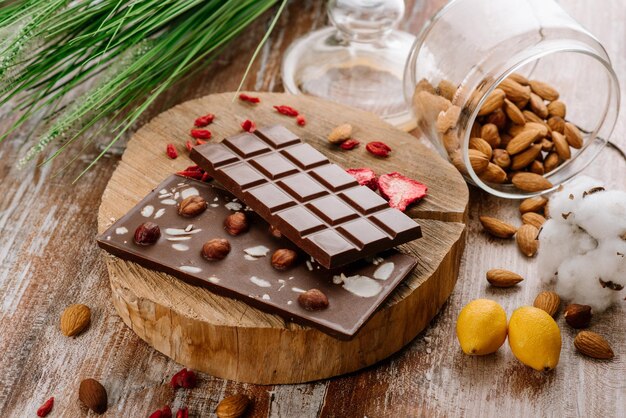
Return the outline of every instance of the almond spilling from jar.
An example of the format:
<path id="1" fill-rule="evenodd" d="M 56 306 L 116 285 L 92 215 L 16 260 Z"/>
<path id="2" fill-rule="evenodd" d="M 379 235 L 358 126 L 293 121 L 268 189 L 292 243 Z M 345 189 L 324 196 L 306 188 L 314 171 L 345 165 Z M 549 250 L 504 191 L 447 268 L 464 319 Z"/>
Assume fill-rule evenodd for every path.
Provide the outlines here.
<path id="1" fill-rule="evenodd" d="M 546 190 L 552 188 L 553 186 L 551 182 L 541 175 L 533 173 L 527 172 L 520 172 L 512 177 L 512 183 L 519 189 L 523 191 L 532 192 L 536 192 Z"/>
<path id="2" fill-rule="evenodd" d="M 539 241 L 537 240 L 538 230 L 534 225 L 525 224 L 520 227 L 517 231 L 516 236 L 516 241 L 520 250 L 525 256 L 529 257 L 533 257 L 536 253 L 539 245 Z"/>
<path id="3" fill-rule="evenodd" d="M 486 278 L 488 282 L 492 285 L 496 287 L 505 288 L 511 287 L 519 283 L 524 280 L 523 277 L 516 273 L 503 269 L 490 269 L 486 274 Z"/>
<path id="4" fill-rule="evenodd" d="M 510 238 L 514 236 L 517 231 L 517 228 L 505 222 L 493 217 L 481 216 L 479 219 L 483 227 L 487 232 L 496 237 L 503 238 Z"/>

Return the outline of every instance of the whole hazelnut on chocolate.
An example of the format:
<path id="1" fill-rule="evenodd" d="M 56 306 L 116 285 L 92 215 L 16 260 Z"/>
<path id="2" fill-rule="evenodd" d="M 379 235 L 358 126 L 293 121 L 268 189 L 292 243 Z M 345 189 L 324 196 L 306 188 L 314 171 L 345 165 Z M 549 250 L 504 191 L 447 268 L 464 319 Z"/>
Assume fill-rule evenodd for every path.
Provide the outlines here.
<path id="1" fill-rule="evenodd" d="M 215 238 L 208 241 L 203 245 L 202 250 L 202 255 L 205 259 L 210 261 L 221 260 L 227 256 L 231 249 L 229 241 L 225 239 L 221 238 Z"/>
<path id="2" fill-rule="evenodd" d="M 292 266 L 295 262 L 297 258 L 297 253 L 290 249 L 277 249 L 273 254 L 271 258 L 271 263 L 274 268 L 278 270 L 285 270 Z"/>
<path id="3" fill-rule="evenodd" d="M 592 315 L 590 306 L 586 305 L 574 304 L 570 304 L 565 308 L 564 317 L 567 323 L 572 327 L 577 329 L 581 328 L 585 328 L 589 326 L 591 319 Z"/>
<path id="4" fill-rule="evenodd" d="M 326 309 L 330 305 L 327 297 L 324 293 L 317 289 L 310 289 L 300 294 L 298 298 L 298 302 L 303 309 L 310 311 L 317 311 Z"/>
<path id="5" fill-rule="evenodd" d="M 161 235 L 160 229 L 158 225 L 152 222 L 145 222 L 138 226 L 134 234 L 134 242 L 138 245 L 146 246 L 151 245 L 157 242 Z"/>
<path id="6" fill-rule="evenodd" d="M 178 211 L 179 215 L 186 217 L 194 217 L 199 215 L 204 212 L 208 208 L 208 204 L 206 200 L 200 196 L 194 195 L 196 196 L 190 196 L 181 201 L 178 207 Z"/>
<path id="7" fill-rule="evenodd" d="M 235 236 L 247 231 L 249 227 L 248 221 L 245 214 L 241 212 L 237 212 L 228 216 L 224 221 L 224 229 L 231 235 Z"/>

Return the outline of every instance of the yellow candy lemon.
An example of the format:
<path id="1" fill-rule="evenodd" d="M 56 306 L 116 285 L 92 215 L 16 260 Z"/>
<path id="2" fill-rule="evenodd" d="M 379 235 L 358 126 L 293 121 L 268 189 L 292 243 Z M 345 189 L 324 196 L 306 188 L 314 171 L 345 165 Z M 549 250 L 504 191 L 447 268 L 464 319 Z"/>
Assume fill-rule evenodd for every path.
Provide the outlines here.
<path id="1" fill-rule="evenodd" d="M 559 361 L 561 346 L 561 337 L 559 327 L 551 316 L 543 310 L 530 306 L 523 306 L 514 311 L 510 319 L 509 326 L 509 344 L 512 351 L 516 358 L 526 365 L 538 371 L 547 371 L 556 367 Z"/>
<path id="2" fill-rule="evenodd" d="M 505 340 L 507 335 L 507 319 L 505 310 L 496 301 L 485 299 L 477 299 L 467 304 L 461 311 L 457 319 L 456 330 L 458 340 L 464 353 L 471 355 L 484 355 L 492 353 L 498 350 Z"/>

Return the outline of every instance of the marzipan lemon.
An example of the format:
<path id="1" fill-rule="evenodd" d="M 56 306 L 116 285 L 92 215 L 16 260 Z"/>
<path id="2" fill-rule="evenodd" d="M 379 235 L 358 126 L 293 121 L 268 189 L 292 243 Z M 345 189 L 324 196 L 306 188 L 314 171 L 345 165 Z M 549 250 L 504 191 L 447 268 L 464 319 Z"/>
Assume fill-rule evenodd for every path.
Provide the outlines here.
<path id="1" fill-rule="evenodd" d="M 513 353 L 518 360 L 536 370 L 543 371 L 551 370 L 556 367 L 559 361 L 561 346 L 561 337 L 559 327 L 551 316 L 543 310 L 535 307 L 527 306 L 523 306 L 514 311 L 510 319 L 509 326 L 509 344 Z"/>
<path id="2" fill-rule="evenodd" d="M 496 301 L 485 299 L 477 299 L 467 304 L 461 311 L 457 320 L 456 330 L 458 339 L 464 353 L 471 355 L 484 355 L 492 353 L 498 350 L 505 340 L 507 335 L 507 320 L 505 310 Z"/>

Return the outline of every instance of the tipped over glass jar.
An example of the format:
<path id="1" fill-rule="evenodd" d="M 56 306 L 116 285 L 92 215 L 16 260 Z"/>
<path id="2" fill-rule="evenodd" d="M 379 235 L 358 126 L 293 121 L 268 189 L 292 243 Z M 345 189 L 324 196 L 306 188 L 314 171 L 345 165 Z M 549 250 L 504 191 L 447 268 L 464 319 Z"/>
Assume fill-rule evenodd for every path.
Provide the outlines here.
<path id="1" fill-rule="evenodd" d="M 619 112 L 619 85 L 609 57 L 599 41 L 571 17 L 554 0 L 453 0 L 437 13 L 422 30 L 408 59 L 404 77 L 405 98 L 412 103 L 419 129 L 430 139 L 441 154 L 457 167 L 467 181 L 499 197 L 524 198 L 551 191 L 580 172 L 591 163 L 608 142 Z"/>

